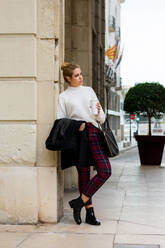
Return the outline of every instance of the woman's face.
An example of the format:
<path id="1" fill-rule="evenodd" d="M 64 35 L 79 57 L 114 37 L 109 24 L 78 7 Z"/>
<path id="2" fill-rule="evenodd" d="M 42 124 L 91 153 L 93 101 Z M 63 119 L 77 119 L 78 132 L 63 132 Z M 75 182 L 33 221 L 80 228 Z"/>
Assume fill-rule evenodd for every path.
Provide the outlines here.
<path id="1" fill-rule="evenodd" d="M 72 77 L 67 77 L 68 81 L 69 81 L 69 85 L 73 87 L 75 87 L 79 86 L 83 84 L 83 78 L 80 68 L 77 68 L 73 70 L 73 74 Z"/>

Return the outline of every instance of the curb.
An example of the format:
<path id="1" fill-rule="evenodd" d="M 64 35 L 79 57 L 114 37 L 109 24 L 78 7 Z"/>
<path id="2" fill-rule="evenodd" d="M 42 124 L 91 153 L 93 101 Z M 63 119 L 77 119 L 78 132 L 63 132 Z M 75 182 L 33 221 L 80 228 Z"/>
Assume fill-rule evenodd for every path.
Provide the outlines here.
<path id="1" fill-rule="evenodd" d="M 119 149 L 120 154 L 121 153 L 127 151 L 136 147 L 137 147 L 137 144 L 123 148 Z"/>

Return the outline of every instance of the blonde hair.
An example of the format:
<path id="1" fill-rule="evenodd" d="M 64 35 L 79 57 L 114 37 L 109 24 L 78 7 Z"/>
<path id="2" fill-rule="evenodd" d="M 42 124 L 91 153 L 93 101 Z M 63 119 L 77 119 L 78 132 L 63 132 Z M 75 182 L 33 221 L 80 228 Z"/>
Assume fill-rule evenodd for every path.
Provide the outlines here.
<path id="1" fill-rule="evenodd" d="M 73 73 L 73 72 L 76 68 L 80 68 L 80 66 L 76 64 L 73 64 L 65 62 L 65 64 L 64 62 L 62 66 L 61 67 L 62 72 L 63 70 L 63 75 L 64 79 L 68 84 L 69 82 L 66 77 L 72 77 Z"/>

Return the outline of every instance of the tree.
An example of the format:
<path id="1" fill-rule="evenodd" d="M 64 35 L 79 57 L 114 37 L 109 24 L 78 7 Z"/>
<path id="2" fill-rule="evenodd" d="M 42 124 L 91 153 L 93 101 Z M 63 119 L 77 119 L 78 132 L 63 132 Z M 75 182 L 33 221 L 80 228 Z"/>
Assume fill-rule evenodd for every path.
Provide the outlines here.
<path id="1" fill-rule="evenodd" d="M 130 114 L 135 114 L 139 115 L 140 113 L 148 117 L 149 130 L 149 134 L 151 137 L 151 119 L 153 116 L 156 120 L 161 118 L 163 113 L 165 113 L 165 88 L 164 86 L 157 82 L 146 82 L 144 83 L 140 83 L 131 88 L 130 88 L 125 97 L 124 104 L 124 110 Z"/>

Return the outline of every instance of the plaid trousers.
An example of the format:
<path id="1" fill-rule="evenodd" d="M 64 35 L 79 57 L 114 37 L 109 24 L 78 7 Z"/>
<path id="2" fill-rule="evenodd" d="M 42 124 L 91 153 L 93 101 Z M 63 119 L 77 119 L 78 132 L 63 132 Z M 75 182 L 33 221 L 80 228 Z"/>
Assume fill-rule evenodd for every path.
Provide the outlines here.
<path id="1" fill-rule="evenodd" d="M 97 173 L 91 180 L 90 177 L 90 166 L 88 167 L 81 168 L 77 168 L 78 172 L 78 176 L 79 188 L 80 194 L 84 193 L 83 194 L 90 198 L 90 200 L 85 204 L 89 206 L 92 202 L 91 198 L 95 193 L 105 182 L 111 175 L 111 166 L 108 158 L 105 152 L 104 146 L 103 143 L 103 139 L 102 132 L 91 123 L 88 123 L 88 131 L 89 143 L 92 155 L 95 162 L 95 166 Z"/>

